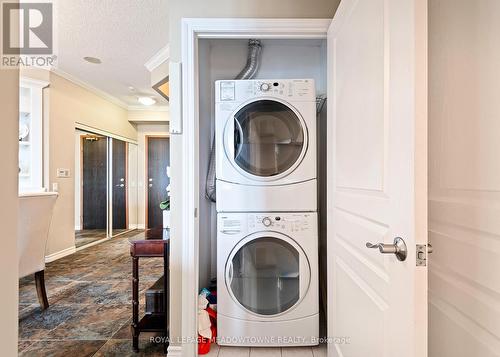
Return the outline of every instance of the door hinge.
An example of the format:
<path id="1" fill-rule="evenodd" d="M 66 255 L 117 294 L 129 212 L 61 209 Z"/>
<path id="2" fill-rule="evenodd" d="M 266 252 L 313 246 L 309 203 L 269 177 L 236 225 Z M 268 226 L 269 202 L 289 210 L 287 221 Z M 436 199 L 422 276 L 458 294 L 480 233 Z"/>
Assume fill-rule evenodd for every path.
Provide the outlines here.
<path id="1" fill-rule="evenodd" d="M 417 244 L 416 247 L 416 266 L 426 266 L 427 264 L 427 245 L 425 244 Z"/>
<path id="2" fill-rule="evenodd" d="M 194 211 L 194 217 L 197 218 L 198 214 L 198 208 L 195 208 Z"/>

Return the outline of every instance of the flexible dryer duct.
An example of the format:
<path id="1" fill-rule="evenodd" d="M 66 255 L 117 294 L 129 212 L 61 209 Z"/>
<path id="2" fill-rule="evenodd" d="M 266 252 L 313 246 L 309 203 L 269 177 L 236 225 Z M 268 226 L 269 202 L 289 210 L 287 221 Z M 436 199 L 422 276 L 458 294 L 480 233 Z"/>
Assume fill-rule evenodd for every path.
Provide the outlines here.
<path id="1" fill-rule="evenodd" d="M 259 68 L 260 64 L 260 56 L 262 47 L 260 40 L 250 39 L 248 45 L 248 53 L 247 62 L 245 68 L 236 76 L 236 80 L 252 79 L 256 74 Z"/>
<path id="2" fill-rule="evenodd" d="M 262 46 L 260 40 L 250 39 L 248 43 L 248 53 L 246 66 L 243 69 L 234 79 L 238 80 L 250 79 L 254 78 L 258 71 L 260 65 Z M 206 197 L 213 202 L 216 202 L 216 187 L 215 150 L 215 134 L 214 136 L 209 159 L 209 163 L 206 180 Z"/>

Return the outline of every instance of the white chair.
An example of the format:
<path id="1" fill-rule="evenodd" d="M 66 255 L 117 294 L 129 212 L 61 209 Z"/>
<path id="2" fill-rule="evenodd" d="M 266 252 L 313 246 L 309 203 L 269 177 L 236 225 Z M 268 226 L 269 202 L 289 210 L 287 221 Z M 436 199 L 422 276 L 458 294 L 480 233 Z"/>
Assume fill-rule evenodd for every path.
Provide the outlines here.
<path id="1" fill-rule="evenodd" d="M 51 219 L 54 205 L 58 194 L 50 192 L 36 192 L 32 193 L 19 194 L 18 246 L 19 262 L 19 279 L 34 273 L 38 298 L 42 309 L 47 309 L 49 306 L 45 288 L 44 276 L 45 262 L 45 253 Z"/>

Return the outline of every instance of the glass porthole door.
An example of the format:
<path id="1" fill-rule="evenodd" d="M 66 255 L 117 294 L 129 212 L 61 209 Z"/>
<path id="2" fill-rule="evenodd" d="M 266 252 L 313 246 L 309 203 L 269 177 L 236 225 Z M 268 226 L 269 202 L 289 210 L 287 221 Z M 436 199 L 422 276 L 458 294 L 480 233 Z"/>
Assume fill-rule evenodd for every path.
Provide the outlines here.
<path id="1" fill-rule="evenodd" d="M 304 286 L 308 286 L 310 275 L 310 270 L 308 264 L 304 264 L 305 256 L 301 249 L 293 243 L 277 237 L 263 236 L 252 240 L 236 248 L 227 264 L 226 283 L 232 296 L 242 307 L 251 312 L 259 315 L 270 316 L 276 315 L 287 311 L 297 304 L 304 295 Z"/>
<path id="2" fill-rule="evenodd" d="M 233 136 L 232 159 L 237 168 L 247 174 L 257 178 L 270 178 L 281 175 L 293 169 L 301 160 L 306 149 L 307 133 L 302 121 L 293 109 L 283 103 L 273 100 L 259 100 L 250 103 L 241 108 L 234 116 L 234 131 L 226 133 Z"/>

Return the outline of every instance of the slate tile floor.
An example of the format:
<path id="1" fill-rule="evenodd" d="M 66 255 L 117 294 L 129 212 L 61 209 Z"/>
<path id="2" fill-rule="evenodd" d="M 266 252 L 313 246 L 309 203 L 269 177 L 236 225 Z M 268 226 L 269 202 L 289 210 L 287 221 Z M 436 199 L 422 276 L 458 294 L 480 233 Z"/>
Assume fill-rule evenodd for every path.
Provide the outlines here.
<path id="1" fill-rule="evenodd" d="M 78 248 L 102 239 L 106 238 L 106 230 L 104 229 L 87 229 L 85 230 L 75 230 L 75 242 L 76 248 Z"/>
<path id="2" fill-rule="evenodd" d="M 95 242 L 106 238 L 106 229 L 86 229 L 84 230 L 75 230 L 75 243 L 77 249 L 81 247 Z M 126 231 L 127 230 L 121 229 L 113 229 L 113 236 L 117 235 Z"/>
<path id="3" fill-rule="evenodd" d="M 131 301 L 131 262 L 128 238 L 143 233 L 142 231 L 133 231 L 103 243 L 85 249 L 47 265 L 45 273 L 47 290 L 50 307 L 45 312 L 39 308 L 33 276 L 21 279 L 19 289 L 19 356 L 69 356 L 73 357 L 86 356 L 163 356 L 163 346 L 149 343 L 149 335 L 142 336 L 140 342 L 141 354 L 132 353 L 130 335 Z M 162 258 L 144 259 L 140 262 L 140 272 L 141 310 L 145 309 L 143 291 L 153 284 L 163 271 Z"/>

